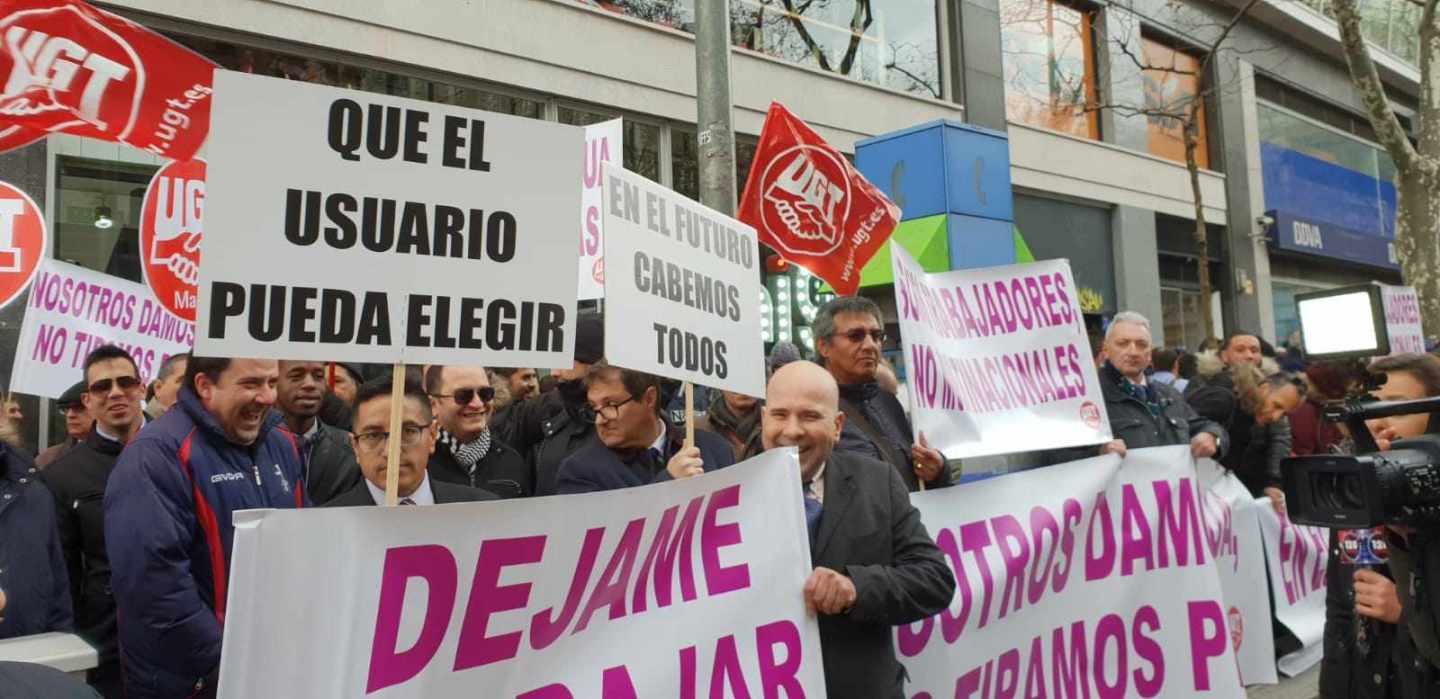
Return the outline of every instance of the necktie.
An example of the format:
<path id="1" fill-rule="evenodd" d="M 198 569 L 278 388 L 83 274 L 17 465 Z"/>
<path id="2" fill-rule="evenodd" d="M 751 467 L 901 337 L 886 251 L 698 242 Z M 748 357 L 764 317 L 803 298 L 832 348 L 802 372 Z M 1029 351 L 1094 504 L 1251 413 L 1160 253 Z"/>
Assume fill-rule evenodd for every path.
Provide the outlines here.
<path id="1" fill-rule="evenodd" d="M 818 531 L 818 526 L 824 506 L 816 496 L 811 482 L 805 482 L 803 486 L 804 505 L 807 528 L 810 540 L 814 544 Z"/>
<path id="2" fill-rule="evenodd" d="M 667 465 L 664 460 L 662 452 L 658 449 L 652 447 L 647 449 L 643 457 L 644 461 L 648 468 L 648 472 L 657 473 L 661 470 L 665 469 Z"/>
<path id="3" fill-rule="evenodd" d="M 411 498 L 407 497 L 399 500 L 399 505 L 405 506 L 410 505 L 414 505 L 418 504 Z"/>

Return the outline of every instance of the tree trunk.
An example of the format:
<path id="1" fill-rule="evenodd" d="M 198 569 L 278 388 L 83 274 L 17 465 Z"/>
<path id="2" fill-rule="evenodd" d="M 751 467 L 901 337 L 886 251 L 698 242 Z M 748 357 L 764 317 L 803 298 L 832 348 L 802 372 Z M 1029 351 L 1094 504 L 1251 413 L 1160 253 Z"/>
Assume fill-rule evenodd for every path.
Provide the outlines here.
<path id="1" fill-rule="evenodd" d="M 1360 19 L 1356 0 L 1334 0 L 1332 4 L 1339 29 L 1341 44 L 1353 82 L 1362 99 L 1372 127 L 1396 166 L 1397 208 L 1395 226 L 1395 249 L 1405 283 L 1415 288 L 1419 298 L 1422 323 L 1428 334 L 1440 333 L 1440 76 L 1432 72 L 1440 68 L 1440 17 L 1437 13 L 1435 0 L 1425 1 L 1420 28 L 1420 97 L 1416 118 L 1418 145 L 1412 145 L 1387 100 L 1384 87 L 1360 28 Z"/>
<path id="2" fill-rule="evenodd" d="M 1201 298 L 1201 313 L 1205 341 L 1215 340 L 1213 329 L 1212 282 L 1210 277 L 1208 239 L 1199 167 L 1196 152 L 1198 145 L 1198 105 L 1202 103 L 1197 96 L 1192 107 L 1187 110 L 1188 116 L 1183 122 L 1183 140 L 1185 148 L 1186 166 L 1189 177 L 1194 205 L 1195 222 L 1194 239 L 1197 256 L 1197 274 Z"/>

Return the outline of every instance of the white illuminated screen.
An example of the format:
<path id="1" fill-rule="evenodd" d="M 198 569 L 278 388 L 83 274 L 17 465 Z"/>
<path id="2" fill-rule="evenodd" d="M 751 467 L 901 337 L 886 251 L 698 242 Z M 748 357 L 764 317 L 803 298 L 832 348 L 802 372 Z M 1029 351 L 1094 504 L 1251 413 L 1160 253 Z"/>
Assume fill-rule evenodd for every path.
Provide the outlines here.
<path id="1" fill-rule="evenodd" d="M 1306 354 L 1321 355 L 1354 352 L 1374 352 L 1378 350 L 1379 342 L 1374 331 L 1376 327 L 1370 295 L 1363 290 L 1352 293 L 1301 300 L 1298 305 Z"/>

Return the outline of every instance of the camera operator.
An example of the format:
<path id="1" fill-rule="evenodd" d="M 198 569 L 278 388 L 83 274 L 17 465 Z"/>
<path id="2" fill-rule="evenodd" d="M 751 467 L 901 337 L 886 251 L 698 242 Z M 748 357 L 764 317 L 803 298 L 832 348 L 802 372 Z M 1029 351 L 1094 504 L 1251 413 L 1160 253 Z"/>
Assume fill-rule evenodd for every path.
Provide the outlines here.
<path id="1" fill-rule="evenodd" d="M 1325 647 L 1320 684 L 1323 699 L 1358 697 L 1440 697 L 1436 671 L 1420 657 L 1404 619 L 1400 598 L 1387 566 L 1359 567 L 1345 564 L 1340 547 L 1340 531 L 1332 530 L 1327 576 Z M 1409 354 L 1383 358 L 1373 363 L 1370 371 L 1387 377 L 1383 387 L 1372 394 L 1378 400 L 1408 400 L 1440 395 L 1440 361 L 1428 355 Z M 1429 415 L 1421 414 L 1376 419 L 1366 422 L 1372 435 L 1384 450 L 1395 440 L 1416 437 L 1427 432 Z"/>
<path id="2" fill-rule="evenodd" d="M 1378 636 L 1393 635 L 1389 674 L 1396 684 L 1389 696 L 1412 697 L 1440 697 L 1440 637 L 1437 633 L 1435 598 L 1428 581 L 1440 579 L 1440 532 L 1390 526 L 1389 531 L 1390 572 L 1394 581 L 1364 570 L 1355 572 L 1355 613 L 1386 622 Z M 1426 354 L 1399 354 L 1373 361 L 1369 371 L 1386 376 L 1385 384 L 1372 395 L 1383 401 L 1408 400 L 1440 396 L 1440 359 Z M 1440 422 L 1430 413 L 1372 419 L 1366 423 L 1381 450 L 1388 450 L 1394 441 L 1440 432 Z M 1327 612 L 1326 659 L 1331 654 L 1331 623 Z M 1336 587 L 1336 576 L 1330 576 L 1327 605 Z M 1352 696 L 1341 687 L 1325 696 Z M 1322 688 L 1326 687 L 1322 674 Z"/>
<path id="3" fill-rule="evenodd" d="M 1252 362 L 1236 362 L 1230 366 L 1225 375 L 1226 381 L 1215 381 L 1190 394 L 1186 399 L 1197 413 L 1225 427 L 1231 441 L 1221 461 L 1222 465 L 1235 473 L 1254 496 L 1268 496 L 1277 510 L 1284 511 L 1284 494 L 1281 488 L 1280 462 L 1290 454 L 1291 436 L 1286 415 L 1297 407 L 1305 396 L 1307 387 L 1304 381 L 1291 374 L 1279 372 L 1268 375 Z"/>

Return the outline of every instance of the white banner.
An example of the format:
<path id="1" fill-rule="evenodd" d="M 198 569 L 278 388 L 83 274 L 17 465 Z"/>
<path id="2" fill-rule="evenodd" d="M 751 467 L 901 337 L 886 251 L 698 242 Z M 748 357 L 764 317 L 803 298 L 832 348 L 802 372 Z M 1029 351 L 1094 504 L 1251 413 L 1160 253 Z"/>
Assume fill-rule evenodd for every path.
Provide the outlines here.
<path id="1" fill-rule="evenodd" d="M 558 368 L 572 366 L 577 250 L 574 225 L 581 197 L 583 131 L 576 127 L 446 105 L 217 70 L 210 132 L 205 247 L 200 269 L 197 352 L 224 356 Z"/>
<path id="2" fill-rule="evenodd" d="M 611 162 L 623 164 L 623 118 L 585 126 L 584 170 L 578 276 L 578 300 L 604 298 L 604 263 L 602 197 L 602 163 Z"/>
<path id="3" fill-rule="evenodd" d="M 1281 673 L 1293 677 L 1305 671 L 1320 659 L 1323 649 L 1329 529 L 1294 524 L 1283 514 L 1276 511 L 1268 498 L 1258 498 L 1256 508 L 1264 544 L 1276 619 L 1303 643 L 1301 649 L 1279 659 L 1278 666 Z"/>
<path id="4" fill-rule="evenodd" d="M 891 246 L 897 305 L 913 407 L 912 418 L 916 432 L 924 432 L 930 444 L 952 459 L 1028 450 L 1039 450 L 1106 442 L 1112 437 L 1073 278 L 1065 259 L 1002 267 L 929 274 L 900 246 Z"/>
<path id="5" fill-rule="evenodd" d="M 49 258 L 42 260 L 29 297 L 12 369 L 10 390 L 55 399 L 83 377 L 83 363 L 89 351 L 106 344 L 114 344 L 128 351 L 136 361 L 142 382 L 149 383 L 166 357 L 188 351 L 194 339 L 194 325 L 166 311 L 146 286 Z"/>
<path id="6" fill-rule="evenodd" d="M 912 501 L 957 575 L 957 592 L 949 610 L 922 622 L 897 628 L 897 651 L 911 679 L 906 691 L 909 697 L 1079 697 L 1084 696 L 1243 697 L 1220 581 L 1209 549 L 1203 496 L 1187 446 L 1132 450 L 1124 461 L 1109 455 L 912 495 Z"/>
<path id="7" fill-rule="evenodd" d="M 611 312 L 605 314 L 606 359 L 613 364 L 670 378 L 759 397 L 765 393 L 764 353 L 758 305 L 761 294 L 758 245 L 754 229 L 610 162 L 603 165 L 606 301 Z"/>
<path id="8" fill-rule="evenodd" d="M 1413 287 L 1403 286 L 1381 285 L 1382 299 L 1390 345 L 1391 353 L 1426 353 L 1426 346 L 1419 308 L 1418 295 Z"/>
<path id="9" fill-rule="evenodd" d="M 1265 551 L 1261 538 L 1258 510 L 1269 503 L 1258 503 L 1236 476 L 1208 459 L 1196 463 L 1199 481 L 1205 493 L 1206 536 L 1212 556 L 1212 562 L 1220 578 L 1232 646 L 1236 656 L 1242 682 L 1246 685 L 1277 683 L 1271 608 L 1267 584 Z"/>
<path id="10" fill-rule="evenodd" d="M 731 696 L 824 696 L 817 621 L 806 613 L 801 590 L 810 568 L 796 451 L 776 450 L 726 469 L 691 479 L 604 493 L 423 507 L 252 511 L 238 513 L 220 678 L 220 698 L 310 697 L 571 699 L 589 697 Z M 320 594 L 297 594 L 297 580 L 343 581 Z"/>

